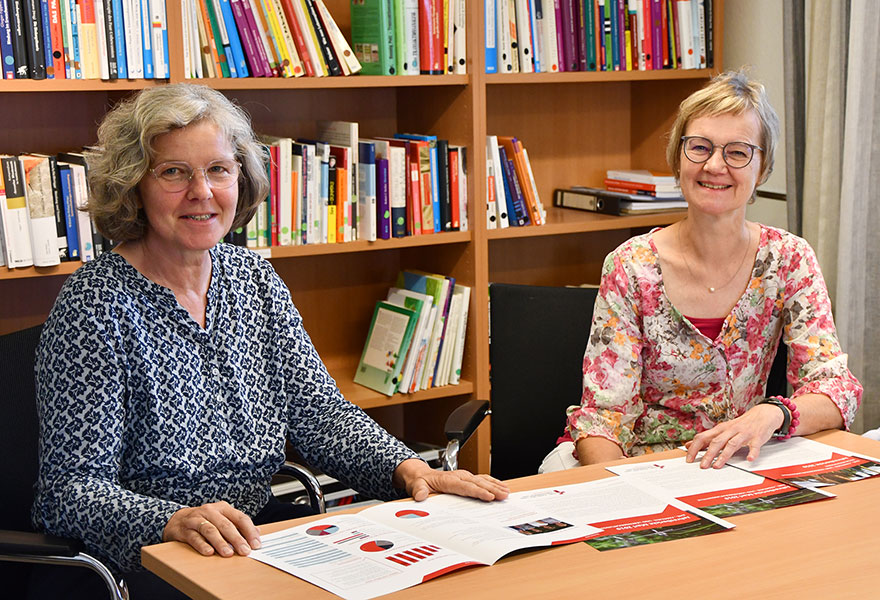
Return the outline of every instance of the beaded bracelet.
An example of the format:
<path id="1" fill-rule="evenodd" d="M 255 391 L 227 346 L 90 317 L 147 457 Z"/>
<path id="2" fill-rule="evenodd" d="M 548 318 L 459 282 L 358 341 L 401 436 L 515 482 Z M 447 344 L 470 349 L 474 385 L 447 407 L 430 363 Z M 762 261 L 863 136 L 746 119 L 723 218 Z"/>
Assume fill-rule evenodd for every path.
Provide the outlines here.
<path id="1" fill-rule="evenodd" d="M 782 426 L 775 434 L 776 438 L 782 440 L 789 439 L 794 434 L 799 423 L 800 414 L 795 404 L 791 399 L 780 396 L 773 396 L 763 400 L 759 403 L 769 403 L 780 407 L 786 415 Z"/>

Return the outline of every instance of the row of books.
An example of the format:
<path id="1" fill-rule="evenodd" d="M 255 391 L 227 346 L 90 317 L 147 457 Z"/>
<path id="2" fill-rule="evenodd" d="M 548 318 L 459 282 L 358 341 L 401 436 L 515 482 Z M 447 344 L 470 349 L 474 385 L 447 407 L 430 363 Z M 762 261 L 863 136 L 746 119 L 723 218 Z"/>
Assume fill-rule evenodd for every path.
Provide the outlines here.
<path id="1" fill-rule="evenodd" d="M 253 247 L 266 247 L 386 239 L 468 229 L 466 153 L 464 148 L 432 135 L 402 134 L 381 138 L 360 138 L 358 122 L 318 121 L 317 140 L 263 135 L 262 139 L 271 155 L 269 175 L 271 186 L 270 195 L 235 243 Z"/>
<path id="2" fill-rule="evenodd" d="M 514 137 L 489 135 L 487 139 L 487 228 L 492 229 L 533 225 L 543 225 L 546 221 L 546 212 L 540 199 L 528 155 L 521 141 Z"/>
<path id="3" fill-rule="evenodd" d="M 687 209 L 687 203 L 674 176 L 668 173 L 658 173 L 647 170 L 622 169 L 624 170 L 607 170 L 603 188 L 577 186 L 567 189 L 556 189 L 554 195 L 554 205 L 558 207 L 616 215 L 664 212 Z"/>
<path id="4" fill-rule="evenodd" d="M 410 393 L 433 387 L 459 384 L 464 349 L 470 294 L 469 287 L 456 282 L 455 278 L 416 270 L 406 270 L 399 273 L 395 286 L 390 289 L 385 300 L 376 303 L 364 349 L 353 381 L 389 396 L 397 392 Z"/>
<path id="5" fill-rule="evenodd" d="M 307 76 L 316 77 L 349 75 L 361 71 L 361 66 L 344 36 L 322 0 L 182 0 L 184 64 L 187 78 L 296 77 Z"/>
<path id="6" fill-rule="evenodd" d="M 0 4 L 0 61 L 5 79 L 163 79 L 169 77 L 168 40 L 165 0 L 2 0 Z"/>
<path id="7" fill-rule="evenodd" d="M 710 68 L 714 66 L 713 0 L 554 0 L 485 0 L 485 60 L 487 73 L 517 73 L 579 71 L 611 71 Z"/>
<path id="8" fill-rule="evenodd" d="M 363 65 L 363 74 L 378 75 L 466 74 L 466 0 L 351 0 L 351 35 L 355 53 Z"/>
<path id="9" fill-rule="evenodd" d="M 85 159 L 81 153 L 63 153 L 56 155 L 26 154 L 17 156 L 0 155 L 0 250 L 0 265 L 16 268 L 33 266 L 44 267 L 58 265 L 61 261 L 76 260 L 89 261 L 113 247 L 113 242 L 103 237 L 97 230 L 87 212 L 80 210 L 88 201 Z"/>

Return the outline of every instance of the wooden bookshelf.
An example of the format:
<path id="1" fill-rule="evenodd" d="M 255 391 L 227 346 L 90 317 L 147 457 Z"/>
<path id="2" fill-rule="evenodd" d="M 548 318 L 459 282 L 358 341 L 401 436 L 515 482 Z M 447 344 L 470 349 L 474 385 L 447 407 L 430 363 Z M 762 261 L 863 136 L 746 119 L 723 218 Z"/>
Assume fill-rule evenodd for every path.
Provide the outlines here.
<path id="1" fill-rule="evenodd" d="M 317 119 L 358 120 L 363 138 L 405 131 L 432 133 L 467 147 L 469 231 L 371 242 L 266 249 L 263 253 L 287 283 L 313 342 L 346 396 L 366 409 L 398 437 L 444 443 L 442 423 L 450 410 L 469 398 L 489 399 L 490 388 L 488 350 L 488 282 L 552 285 L 597 283 L 604 255 L 628 237 L 681 219 L 682 213 L 614 217 L 553 208 L 553 189 L 575 185 L 601 185 L 606 168 L 665 168 L 665 137 L 679 102 L 715 74 L 711 70 L 534 74 L 485 74 L 482 49 L 483 3 L 475 0 L 468 7 L 468 75 L 270 79 L 200 79 L 246 107 L 258 132 L 314 138 Z M 461 384 L 405 395 L 383 396 L 351 382 L 374 306 L 403 268 L 417 268 L 448 274 L 473 288 Z M 110 106 L 133 92 L 165 81 L 0 80 L 2 153 L 58 152 L 95 142 L 97 125 Z M 517 135 L 528 150 L 541 199 L 548 211 L 547 226 L 486 231 L 485 135 Z M 0 334 L 43 321 L 64 281 L 81 263 L 69 263 L 51 269 L 0 269 Z M 167 0 L 172 83 L 184 81 L 180 0 Z M 490 455 L 488 423 L 462 451 L 462 463 L 469 468 L 488 472 Z M 714 0 L 715 65 L 723 65 L 723 0 Z M 346 37 L 351 32 L 348 0 L 329 0 L 327 5 Z"/>

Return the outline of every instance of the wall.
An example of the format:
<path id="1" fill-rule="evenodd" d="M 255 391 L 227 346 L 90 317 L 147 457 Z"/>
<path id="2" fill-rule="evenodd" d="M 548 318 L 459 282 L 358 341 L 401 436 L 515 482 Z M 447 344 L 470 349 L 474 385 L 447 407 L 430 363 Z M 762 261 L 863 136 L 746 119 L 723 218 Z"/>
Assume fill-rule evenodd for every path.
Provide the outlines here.
<path id="1" fill-rule="evenodd" d="M 771 103 L 779 114 L 781 122 L 781 134 L 775 155 L 776 159 L 774 171 L 760 190 L 785 194 L 786 189 L 785 148 L 783 37 L 783 0 L 726 0 L 724 8 L 724 69 L 735 69 L 748 65 L 750 74 L 765 84 Z M 758 198 L 757 202 L 748 209 L 747 219 L 786 229 L 787 218 L 785 201 Z"/>

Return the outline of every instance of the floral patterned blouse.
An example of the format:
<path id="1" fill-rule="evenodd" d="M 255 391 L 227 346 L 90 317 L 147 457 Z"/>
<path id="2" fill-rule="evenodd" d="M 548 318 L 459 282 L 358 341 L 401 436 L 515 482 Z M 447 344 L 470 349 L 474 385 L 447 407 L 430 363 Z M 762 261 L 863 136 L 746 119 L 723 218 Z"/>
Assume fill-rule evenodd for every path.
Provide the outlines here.
<path id="1" fill-rule="evenodd" d="M 673 448 L 712 426 L 739 416 L 764 397 L 766 381 L 781 338 L 788 346 L 787 378 L 794 391 L 791 398 L 810 393 L 827 394 L 839 409 L 848 428 L 861 400 L 862 387 L 849 370 L 837 338 L 828 295 L 814 252 L 805 240 L 782 230 L 761 225 L 759 248 L 747 288 L 725 320 L 717 339 L 709 339 L 676 309 L 665 294 L 661 267 L 651 233 L 631 238 L 606 257 L 583 365 L 583 392 L 581 405 L 568 407 L 568 432 L 575 442 L 586 436 L 601 436 L 617 443 L 628 456 Z"/>

